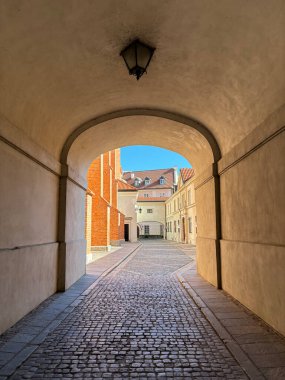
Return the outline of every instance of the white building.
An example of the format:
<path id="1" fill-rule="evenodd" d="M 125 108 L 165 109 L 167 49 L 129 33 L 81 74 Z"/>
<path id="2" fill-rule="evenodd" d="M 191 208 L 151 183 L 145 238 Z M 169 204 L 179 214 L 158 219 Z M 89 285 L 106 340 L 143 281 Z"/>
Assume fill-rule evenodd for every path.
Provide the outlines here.
<path id="1" fill-rule="evenodd" d="M 165 202 L 166 212 L 166 239 L 184 243 L 196 245 L 197 227 L 197 220 L 195 199 L 194 178 L 194 169 L 184 168 L 180 170 L 180 174 L 178 180 L 178 186 L 177 191 Z"/>
<path id="2" fill-rule="evenodd" d="M 125 172 L 123 174 L 123 179 L 130 185 L 138 189 L 137 209 L 138 234 L 140 237 L 163 238 L 165 237 L 165 227 L 166 223 L 165 208 L 165 202 L 173 193 L 176 187 L 177 177 L 176 168 L 168 168 L 166 169 L 160 169 L 139 171 Z"/>
<path id="3" fill-rule="evenodd" d="M 137 233 L 137 204 L 138 190 L 134 187 L 128 184 L 122 180 L 118 180 L 118 209 L 125 215 L 124 226 L 124 231 L 125 241 L 136 242 L 138 234 Z"/>
<path id="4" fill-rule="evenodd" d="M 143 237 L 162 238 L 166 237 L 165 236 L 165 200 L 164 198 L 152 200 L 147 200 L 144 198 L 140 197 L 137 202 L 138 208 L 138 217 L 137 215 L 139 237 Z"/>

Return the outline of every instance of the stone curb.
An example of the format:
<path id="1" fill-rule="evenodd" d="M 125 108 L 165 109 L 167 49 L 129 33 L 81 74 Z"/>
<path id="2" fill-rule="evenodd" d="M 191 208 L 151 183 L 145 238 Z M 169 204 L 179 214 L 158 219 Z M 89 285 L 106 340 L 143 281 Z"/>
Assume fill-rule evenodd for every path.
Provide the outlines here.
<path id="1" fill-rule="evenodd" d="M 25 333 L 19 332 L 0 347 L 0 380 L 7 380 L 25 360 L 34 352 L 50 333 L 54 331 L 57 327 L 84 299 L 104 277 L 108 275 L 133 255 L 137 250 L 141 248 L 142 244 L 140 242 L 137 246 L 114 264 L 101 273 L 90 285 L 85 285 L 85 290 L 73 291 L 76 287 L 76 283 L 69 288 L 66 292 L 62 293 L 59 298 L 53 301 L 47 308 L 52 309 L 49 315 L 44 316 L 44 311 L 40 311 L 39 314 L 43 314 L 43 317 L 39 320 L 46 320 L 46 323 L 40 323 L 42 328 L 37 334 Z M 29 326 L 36 326 L 40 315 L 36 315 L 25 327 L 25 331 Z M 69 298 L 69 302 L 60 302 L 65 295 Z M 74 296 L 70 296 L 70 292 Z"/>
<path id="2" fill-rule="evenodd" d="M 176 272 L 176 276 L 183 287 L 199 308 L 203 314 L 217 333 L 222 341 L 226 346 L 233 356 L 238 363 L 244 370 L 249 379 L 256 380 L 266 379 L 265 378 L 258 368 L 254 364 L 247 355 L 241 348 L 234 338 L 225 328 L 216 317 L 214 314 L 195 291 L 187 281 L 186 281 L 181 272 L 183 272 L 193 267 L 193 263 L 192 262 L 188 268 L 183 267 L 183 270 L 177 273 Z"/>

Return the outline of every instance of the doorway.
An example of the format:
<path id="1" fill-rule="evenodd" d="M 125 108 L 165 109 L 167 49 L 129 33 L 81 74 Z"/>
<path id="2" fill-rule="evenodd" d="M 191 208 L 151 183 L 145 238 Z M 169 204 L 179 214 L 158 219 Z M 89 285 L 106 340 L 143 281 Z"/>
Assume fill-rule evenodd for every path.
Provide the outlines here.
<path id="1" fill-rule="evenodd" d="M 129 241 L 129 224 L 124 224 L 124 237 L 125 241 Z"/>

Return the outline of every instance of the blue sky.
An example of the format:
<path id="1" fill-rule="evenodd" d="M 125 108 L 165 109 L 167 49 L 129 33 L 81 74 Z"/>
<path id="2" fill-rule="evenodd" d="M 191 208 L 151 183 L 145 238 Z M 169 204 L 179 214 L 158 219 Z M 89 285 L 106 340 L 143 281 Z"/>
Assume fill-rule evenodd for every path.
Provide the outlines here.
<path id="1" fill-rule="evenodd" d="M 182 156 L 174 152 L 164 149 L 152 146 L 146 146 L 138 145 L 136 146 L 130 146 L 121 148 L 121 161 L 122 169 L 125 171 L 149 170 L 154 169 L 167 168 L 177 166 L 178 170 L 184 167 L 191 167 L 190 163 Z"/>

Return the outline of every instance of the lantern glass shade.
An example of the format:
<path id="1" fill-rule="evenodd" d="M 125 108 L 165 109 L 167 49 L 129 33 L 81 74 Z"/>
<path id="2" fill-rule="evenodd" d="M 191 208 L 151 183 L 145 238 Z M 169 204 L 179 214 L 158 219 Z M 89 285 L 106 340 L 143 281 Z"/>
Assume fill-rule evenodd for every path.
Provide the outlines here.
<path id="1" fill-rule="evenodd" d="M 122 56 L 128 69 L 130 75 L 136 76 L 137 80 L 145 73 L 147 68 L 149 64 L 155 49 L 143 43 L 137 39 L 129 45 L 121 52 L 121 56 Z"/>

